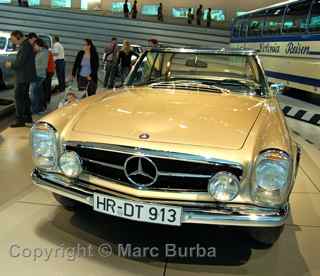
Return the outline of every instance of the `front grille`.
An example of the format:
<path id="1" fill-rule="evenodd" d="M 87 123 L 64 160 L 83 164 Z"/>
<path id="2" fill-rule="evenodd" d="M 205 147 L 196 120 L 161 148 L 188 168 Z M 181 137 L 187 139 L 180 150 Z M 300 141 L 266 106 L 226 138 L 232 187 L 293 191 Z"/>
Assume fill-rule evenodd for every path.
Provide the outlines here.
<path id="1" fill-rule="evenodd" d="M 158 170 L 158 179 L 147 188 L 153 190 L 189 191 L 196 192 L 206 192 L 209 179 L 215 174 L 220 171 L 226 171 L 234 174 L 240 179 L 243 172 L 241 167 L 222 163 L 208 163 L 185 160 L 170 159 L 170 155 L 166 157 L 160 156 L 148 155 L 148 151 L 143 151 L 143 157 L 147 157 L 155 165 Z M 125 172 L 125 167 L 126 161 L 134 156 L 140 156 L 138 150 L 136 154 L 133 152 L 122 152 L 106 149 L 102 149 L 90 147 L 79 144 L 77 145 L 73 144 L 71 145 L 66 145 L 66 150 L 75 151 L 80 157 L 82 161 L 84 171 L 92 175 L 133 187 L 138 187 L 129 180 Z M 151 171 L 153 165 L 143 164 L 147 171 Z M 135 182 L 143 183 L 139 176 L 135 176 Z M 130 170 L 134 173 L 134 167 Z M 137 161 L 132 167 L 139 163 Z M 131 167 L 127 164 L 126 168 Z"/>

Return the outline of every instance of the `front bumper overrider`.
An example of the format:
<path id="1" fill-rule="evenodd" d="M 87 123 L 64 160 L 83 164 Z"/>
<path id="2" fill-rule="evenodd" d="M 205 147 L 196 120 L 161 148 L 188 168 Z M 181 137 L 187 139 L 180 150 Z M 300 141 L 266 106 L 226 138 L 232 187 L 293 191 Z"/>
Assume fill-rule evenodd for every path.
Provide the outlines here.
<path id="1" fill-rule="evenodd" d="M 60 195 L 93 207 L 93 197 L 94 193 L 98 193 L 129 200 L 148 203 L 163 204 L 167 206 L 182 206 L 183 208 L 181 223 L 207 224 L 214 225 L 236 226 L 255 227 L 277 227 L 283 225 L 288 217 L 289 209 L 288 203 L 283 207 L 279 209 L 265 208 L 250 205 L 240 204 L 229 204 L 212 206 L 212 204 L 205 207 L 205 204 L 188 204 L 188 202 L 180 202 L 161 200 L 157 200 L 133 197 L 128 196 L 119 192 L 99 187 L 93 184 L 85 182 L 81 180 L 75 180 L 71 182 L 63 181 L 63 177 L 50 173 L 43 173 L 36 169 L 32 173 L 32 180 L 35 185 Z"/>

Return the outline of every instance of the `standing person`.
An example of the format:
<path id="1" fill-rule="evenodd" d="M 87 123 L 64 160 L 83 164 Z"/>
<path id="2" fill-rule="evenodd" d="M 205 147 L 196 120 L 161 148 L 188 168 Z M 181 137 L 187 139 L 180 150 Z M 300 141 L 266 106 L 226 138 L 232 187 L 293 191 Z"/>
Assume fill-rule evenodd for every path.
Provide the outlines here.
<path id="1" fill-rule="evenodd" d="M 52 54 L 53 54 L 56 66 L 56 72 L 58 80 L 59 86 L 59 91 L 61 92 L 65 91 L 65 63 L 64 48 L 60 42 L 60 38 L 58 36 L 54 36 L 54 42 L 52 50 Z"/>
<path id="2" fill-rule="evenodd" d="M 114 86 L 117 69 L 118 51 L 118 47 L 117 40 L 114 36 L 114 38 L 112 38 L 111 43 L 107 44 L 106 49 L 105 47 L 104 58 L 103 58 L 105 65 L 105 74 L 104 87 L 107 88 L 113 88 Z"/>
<path id="3" fill-rule="evenodd" d="M 211 14 L 211 8 L 209 8 L 208 11 L 206 18 L 206 22 L 208 28 L 209 26 L 210 28 L 212 19 Z"/>
<path id="4" fill-rule="evenodd" d="M 123 5 L 123 9 L 124 17 L 127 18 L 129 17 L 129 13 L 128 0 L 125 0 L 124 4 Z"/>
<path id="5" fill-rule="evenodd" d="M 31 85 L 32 85 L 31 94 L 31 101 L 32 111 L 35 115 L 45 111 L 46 101 L 45 93 L 44 88 L 44 82 L 46 78 L 47 74 L 48 60 L 48 50 L 45 45 L 42 39 L 37 39 L 34 44 L 34 52 L 36 53 L 35 57 L 36 77 L 34 81 Z"/>
<path id="6" fill-rule="evenodd" d="M 13 127 L 23 127 L 30 122 L 32 125 L 31 104 L 29 94 L 29 88 L 30 84 L 35 78 L 36 73 L 35 70 L 35 58 L 33 48 L 31 44 L 28 39 L 24 39 L 23 34 L 19 31 L 15 31 L 11 33 L 11 42 L 19 47 L 16 59 L 13 63 L 9 61 L 5 64 L 6 68 L 12 68 L 16 73 L 15 99 L 16 107 L 16 122 L 10 126 Z"/>
<path id="7" fill-rule="evenodd" d="M 99 57 L 96 48 L 93 43 L 91 39 L 85 39 L 84 42 L 83 50 L 79 51 L 76 58 L 73 68 L 72 73 L 73 78 L 77 77 L 79 91 L 87 90 L 89 96 L 96 94 L 98 78 L 99 61 Z"/>
<path id="8" fill-rule="evenodd" d="M 4 77 L 1 69 L 0 67 L 0 91 L 3 90 L 7 89 L 7 87 L 4 81 Z"/>
<path id="9" fill-rule="evenodd" d="M 201 26 L 203 14 L 203 7 L 204 6 L 200 5 L 196 12 L 196 17 L 197 25 Z"/>
<path id="10" fill-rule="evenodd" d="M 148 38 L 148 46 L 153 49 L 159 48 L 159 42 L 158 40 L 154 38 L 150 38 L 149 40 Z"/>
<path id="11" fill-rule="evenodd" d="M 190 7 L 188 10 L 187 16 L 188 24 L 191 25 L 194 18 L 194 16 L 192 12 L 192 10 Z"/>
<path id="12" fill-rule="evenodd" d="M 139 56 L 139 55 L 135 53 L 132 49 L 129 41 L 128 40 L 124 40 L 122 49 L 120 50 L 119 55 L 118 64 L 120 64 L 121 81 L 122 85 L 125 79 L 128 75 L 131 69 L 132 63 L 132 57 L 133 55 L 137 57 Z"/>
<path id="13" fill-rule="evenodd" d="M 135 0 L 131 10 L 131 15 L 132 19 L 136 19 L 137 18 L 138 10 L 137 4 L 137 0 Z"/>
<path id="14" fill-rule="evenodd" d="M 162 3 L 160 3 L 158 9 L 157 13 L 158 21 L 164 22 L 163 21 L 163 8 Z"/>
<path id="15" fill-rule="evenodd" d="M 34 44 L 38 38 L 38 37 L 35 33 L 31 32 L 33 33 L 29 33 L 27 36 L 27 38 L 29 42 L 32 46 L 33 48 Z"/>
<path id="16" fill-rule="evenodd" d="M 47 105 L 50 103 L 51 99 L 51 92 L 52 78 L 55 72 L 55 64 L 53 55 L 51 50 L 48 50 L 48 61 L 47 71 L 46 78 L 44 82 L 44 86 L 45 102 L 45 108 L 47 108 Z M 44 46 L 48 49 L 48 46 L 46 45 Z"/>

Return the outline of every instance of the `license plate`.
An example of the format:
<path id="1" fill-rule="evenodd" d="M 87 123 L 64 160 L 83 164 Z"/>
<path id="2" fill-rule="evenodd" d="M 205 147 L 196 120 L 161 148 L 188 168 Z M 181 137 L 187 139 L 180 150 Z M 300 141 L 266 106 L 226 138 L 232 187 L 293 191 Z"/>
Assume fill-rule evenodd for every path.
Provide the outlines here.
<path id="1" fill-rule="evenodd" d="M 95 193 L 93 199 L 93 208 L 95 211 L 115 216 L 132 220 L 153 223 L 169 225 L 174 225 L 179 226 L 181 224 L 182 207 L 175 207 L 145 203 L 136 202 L 127 200 L 125 200 L 110 196 L 107 196 Z"/>

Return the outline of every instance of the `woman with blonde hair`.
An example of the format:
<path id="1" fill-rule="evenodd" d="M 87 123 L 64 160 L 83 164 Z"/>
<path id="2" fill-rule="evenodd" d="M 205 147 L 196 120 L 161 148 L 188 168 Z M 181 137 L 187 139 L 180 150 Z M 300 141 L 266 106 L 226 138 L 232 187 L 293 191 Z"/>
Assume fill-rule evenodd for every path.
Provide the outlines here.
<path id="1" fill-rule="evenodd" d="M 123 45 L 119 53 L 118 64 L 120 64 L 121 81 L 123 85 L 123 83 L 125 79 L 128 75 L 131 69 L 132 63 L 132 56 L 134 56 L 138 57 L 139 55 L 135 53 L 132 49 L 129 41 L 128 40 L 124 40 Z"/>

